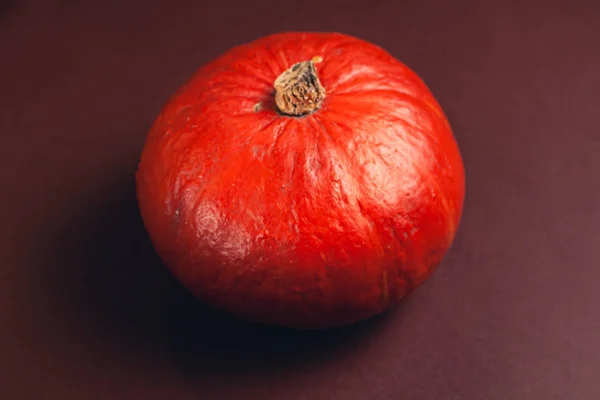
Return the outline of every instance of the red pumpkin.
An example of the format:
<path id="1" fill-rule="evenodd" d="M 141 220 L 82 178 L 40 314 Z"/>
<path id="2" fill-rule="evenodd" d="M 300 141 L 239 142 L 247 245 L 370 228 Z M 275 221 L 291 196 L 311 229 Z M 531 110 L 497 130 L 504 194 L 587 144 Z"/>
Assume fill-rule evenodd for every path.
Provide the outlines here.
<path id="1" fill-rule="evenodd" d="M 385 311 L 424 282 L 451 246 L 462 214 L 465 186 L 463 165 L 449 122 L 427 87 L 413 71 L 379 47 L 354 37 L 333 33 L 281 33 L 234 48 L 203 67 L 168 101 L 149 133 L 137 172 L 138 201 L 146 228 L 158 254 L 175 275 L 199 299 L 248 321 L 305 329 L 326 328 L 354 323 Z"/>

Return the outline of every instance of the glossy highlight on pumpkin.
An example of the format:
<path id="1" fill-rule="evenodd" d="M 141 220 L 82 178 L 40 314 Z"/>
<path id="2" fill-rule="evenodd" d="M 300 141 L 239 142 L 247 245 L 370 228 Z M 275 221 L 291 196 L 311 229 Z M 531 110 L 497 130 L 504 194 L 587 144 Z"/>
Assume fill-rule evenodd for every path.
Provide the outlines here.
<path id="1" fill-rule="evenodd" d="M 461 218 L 465 188 L 465 173 L 460 153 L 449 123 L 436 99 L 416 73 L 378 46 L 345 34 L 289 32 L 271 35 L 232 49 L 199 69 L 183 87 L 169 99 L 149 132 L 136 175 L 138 200 L 145 227 L 159 256 L 185 287 L 203 301 L 247 321 L 304 329 L 321 329 L 355 323 L 383 312 L 421 285 L 439 264 L 451 245 Z M 323 92 L 308 86 L 275 85 L 276 79 L 296 64 L 310 61 Z M 282 113 L 275 100 L 282 86 L 288 87 L 287 99 L 298 115 Z M 310 97 L 320 104 L 306 108 L 301 102 Z M 297 82 L 312 82 L 315 76 Z"/>

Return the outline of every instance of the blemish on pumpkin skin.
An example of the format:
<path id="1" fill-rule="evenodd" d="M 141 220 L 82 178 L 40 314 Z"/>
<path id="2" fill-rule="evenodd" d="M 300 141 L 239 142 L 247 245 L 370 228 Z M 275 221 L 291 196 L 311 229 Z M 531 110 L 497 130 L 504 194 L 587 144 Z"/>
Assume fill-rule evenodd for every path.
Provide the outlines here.
<path id="1" fill-rule="evenodd" d="M 173 229 L 176 233 L 177 234 L 179 230 L 180 222 L 180 214 L 181 214 L 180 210 L 180 206 L 174 211 L 173 216 L 174 214 L 173 223 Z"/>
<path id="2" fill-rule="evenodd" d="M 257 160 L 262 161 L 264 157 L 265 153 L 264 149 L 263 149 L 258 146 L 253 146 L 251 150 L 253 154 L 254 158 L 259 159 Z"/>
<path id="3" fill-rule="evenodd" d="M 193 109 L 191 105 L 188 104 L 178 107 L 169 118 L 161 117 L 161 120 L 159 120 L 158 124 L 162 125 L 165 130 L 165 135 L 169 135 L 173 132 L 177 132 L 190 120 Z"/>
<path id="4" fill-rule="evenodd" d="M 254 112 L 256 112 L 256 113 L 262 110 L 262 104 L 263 103 L 259 102 L 255 104 L 253 108 Z"/>

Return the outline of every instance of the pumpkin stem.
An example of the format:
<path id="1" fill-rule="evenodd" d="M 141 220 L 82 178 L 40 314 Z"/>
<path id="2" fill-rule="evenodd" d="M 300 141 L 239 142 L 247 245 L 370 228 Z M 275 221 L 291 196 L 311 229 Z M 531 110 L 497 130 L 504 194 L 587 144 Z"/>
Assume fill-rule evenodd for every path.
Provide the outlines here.
<path id="1" fill-rule="evenodd" d="M 274 91 L 275 104 L 279 112 L 284 115 L 295 116 L 302 116 L 307 115 L 319 109 L 325 96 L 325 91 L 317 75 L 315 65 L 313 61 L 304 61 L 295 64 L 280 75 L 274 82 Z"/>

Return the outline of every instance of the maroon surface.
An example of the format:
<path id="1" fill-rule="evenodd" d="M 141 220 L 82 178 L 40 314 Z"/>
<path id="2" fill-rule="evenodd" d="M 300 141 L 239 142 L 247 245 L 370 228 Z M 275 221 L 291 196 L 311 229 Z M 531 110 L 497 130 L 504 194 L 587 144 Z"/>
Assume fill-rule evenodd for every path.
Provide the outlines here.
<path id="1" fill-rule="evenodd" d="M 303 3 L 217 1 L 209 6 L 197 1 L 15 1 L 1 2 L 0 13 L 0 188 L 0 399 L 353 399 L 486 400 L 555 399 L 592 400 L 600 398 L 600 291 L 596 290 L 600 277 L 600 132 L 595 114 L 600 103 L 600 3 L 593 1 L 384 1 L 338 1 Z M 165 99 L 201 64 L 230 47 L 268 33 L 290 29 L 342 31 L 378 43 L 411 66 L 425 79 L 444 107 L 454 127 L 468 171 L 468 192 L 464 217 L 455 245 L 432 280 L 396 311 L 368 323 L 340 331 L 306 334 L 251 328 L 200 308 L 160 266 L 145 236 L 137 212 L 132 177 L 146 132 Z"/>

